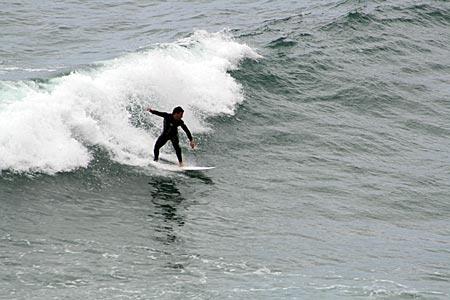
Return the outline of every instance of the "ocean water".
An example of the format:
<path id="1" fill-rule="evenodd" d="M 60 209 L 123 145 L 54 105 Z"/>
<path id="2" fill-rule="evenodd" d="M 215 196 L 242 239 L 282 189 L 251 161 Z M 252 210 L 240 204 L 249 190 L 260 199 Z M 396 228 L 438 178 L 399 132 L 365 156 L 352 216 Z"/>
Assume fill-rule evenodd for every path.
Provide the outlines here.
<path id="1" fill-rule="evenodd" d="M 0 8 L 0 299 L 410 299 L 439 300 L 450 299 L 450 34 L 450 2 L 434 0 L 352 1 L 348 0 L 290 1 L 120 1 L 116 0 L 72 1 L 2 1 Z M 217 167 L 204 172 L 170 172 L 151 167 L 153 145 L 161 130 L 163 120 L 144 111 L 148 107 L 168 112 L 177 104 L 185 108 L 185 121 L 195 138 L 197 148 L 190 151 L 185 134 L 179 131 L 185 164 Z M 169 143 L 162 149 L 164 158 L 172 161 L 176 158 Z"/>

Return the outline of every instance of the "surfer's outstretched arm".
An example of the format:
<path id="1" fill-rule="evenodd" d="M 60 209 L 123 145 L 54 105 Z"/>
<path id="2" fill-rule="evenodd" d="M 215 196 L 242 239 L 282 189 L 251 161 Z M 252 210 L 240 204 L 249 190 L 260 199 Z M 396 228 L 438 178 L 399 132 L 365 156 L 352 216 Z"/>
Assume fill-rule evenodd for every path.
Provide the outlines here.
<path id="1" fill-rule="evenodd" d="M 162 112 L 157 111 L 150 108 L 147 108 L 147 112 L 148 111 L 151 113 L 161 117 L 167 117 L 165 116 L 169 114 L 168 113 Z"/>

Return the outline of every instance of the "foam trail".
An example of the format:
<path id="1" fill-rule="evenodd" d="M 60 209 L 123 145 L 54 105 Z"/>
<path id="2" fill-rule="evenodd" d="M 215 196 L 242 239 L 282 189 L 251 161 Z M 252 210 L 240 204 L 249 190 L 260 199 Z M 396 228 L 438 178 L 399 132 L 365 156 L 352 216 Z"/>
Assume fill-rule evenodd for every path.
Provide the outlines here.
<path id="1" fill-rule="evenodd" d="M 51 80 L 44 85 L 31 82 L 2 82 L 0 88 L 0 170 L 11 170 L 17 172 L 41 172 L 51 174 L 86 168 L 93 159 L 92 148 L 100 147 L 108 152 L 111 159 L 120 163 L 139 166 L 148 164 L 155 138 L 161 126 L 161 119 L 149 116 L 143 109 L 148 106 L 160 110 L 170 111 L 174 106 L 181 105 L 186 109 L 185 120 L 194 134 L 209 130 L 204 118 L 222 114 L 233 114 L 237 104 L 243 102 L 242 87 L 226 72 L 237 68 L 240 61 L 245 58 L 255 59 L 259 57 L 249 46 L 239 43 L 226 33 L 209 33 L 205 31 L 197 31 L 189 38 L 170 44 L 158 45 L 142 53 L 136 53 L 107 62 L 98 69 L 77 72 Z M 148 121 L 150 129 L 135 125 L 133 118 Z"/>

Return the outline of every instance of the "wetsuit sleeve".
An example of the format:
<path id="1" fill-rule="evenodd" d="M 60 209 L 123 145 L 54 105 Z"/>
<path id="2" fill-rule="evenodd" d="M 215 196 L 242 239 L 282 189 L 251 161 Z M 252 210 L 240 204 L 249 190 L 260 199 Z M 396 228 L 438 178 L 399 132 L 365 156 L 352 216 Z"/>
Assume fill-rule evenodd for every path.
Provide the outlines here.
<path id="1" fill-rule="evenodd" d="M 157 110 L 152 110 L 151 113 L 164 118 L 168 116 L 166 115 L 170 115 L 169 114 L 165 112 L 155 111 Z"/>
<path id="2" fill-rule="evenodd" d="M 190 142 L 191 141 L 193 140 L 192 134 L 191 136 L 191 133 L 188 128 L 184 123 L 184 121 L 181 125 L 181 127 L 185 132 Z"/>

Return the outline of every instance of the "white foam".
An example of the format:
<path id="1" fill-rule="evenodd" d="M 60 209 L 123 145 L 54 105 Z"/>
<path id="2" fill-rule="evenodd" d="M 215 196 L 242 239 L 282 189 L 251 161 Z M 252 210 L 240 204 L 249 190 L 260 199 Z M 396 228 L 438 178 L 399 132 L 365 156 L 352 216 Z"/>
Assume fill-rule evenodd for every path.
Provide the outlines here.
<path id="1" fill-rule="evenodd" d="M 46 85 L 34 86 L 31 82 L 18 84 L 2 85 L 0 91 L 0 169 L 22 172 L 42 172 L 51 174 L 87 167 L 93 158 L 89 146 L 99 146 L 109 152 L 111 159 L 121 163 L 140 166 L 150 163 L 151 151 L 158 130 L 151 132 L 134 126 L 130 120 L 130 107 L 151 107 L 155 109 L 169 111 L 175 106 L 180 105 L 185 108 L 185 121 L 194 134 L 209 130 L 204 118 L 222 114 L 234 114 L 237 105 L 243 101 L 242 87 L 226 72 L 237 68 L 240 61 L 246 57 L 255 59 L 259 57 L 249 46 L 237 42 L 230 36 L 225 33 L 210 33 L 203 31 L 198 31 L 189 38 L 170 44 L 158 45 L 145 52 L 133 54 L 107 62 L 99 69 L 73 73 L 53 80 Z M 148 114 L 143 110 L 133 113 L 155 125 L 155 129 L 161 128 L 161 118 Z"/>

